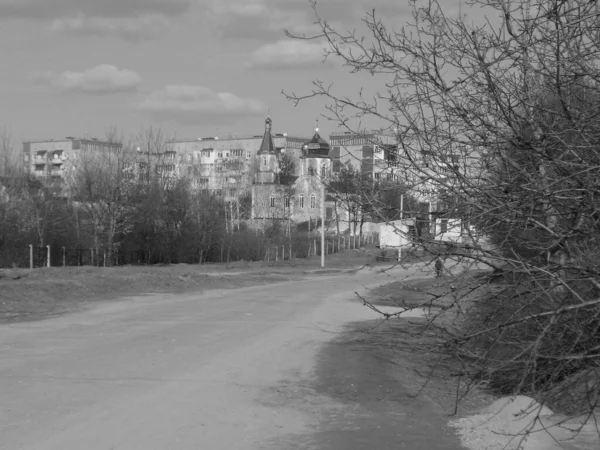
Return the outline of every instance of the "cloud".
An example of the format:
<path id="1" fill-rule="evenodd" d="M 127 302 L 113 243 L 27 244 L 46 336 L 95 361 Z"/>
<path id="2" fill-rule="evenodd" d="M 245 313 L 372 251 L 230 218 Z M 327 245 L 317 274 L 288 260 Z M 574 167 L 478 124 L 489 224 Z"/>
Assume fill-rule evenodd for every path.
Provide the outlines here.
<path id="1" fill-rule="evenodd" d="M 82 36 L 111 36 L 131 40 L 143 40 L 159 35 L 160 31 L 168 28 L 170 19 L 182 16 L 191 10 L 195 0 L 0 0 L 0 19 L 18 19 L 48 21 L 52 23 L 51 29 L 56 32 Z"/>
<path id="2" fill-rule="evenodd" d="M 316 19 L 315 14 L 308 1 L 274 0 L 212 0 L 213 4 L 210 12 L 218 26 L 223 38 L 243 39 L 271 40 L 282 37 L 285 29 L 296 35 L 311 35 L 318 34 L 320 30 L 314 23 Z M 401 2 L 397 0 L 373 0 L 367 4 L 360 0 L 328 0 L 317 3 L 317 11 L 320 17 L 326 19 L 328 23 L 338 29 L 354 28 L 374 7 L 379 15 L 394 24 L 398 18 L 407 17 L 412 10 L 408 2 Z"/>
<path id="3" fill-rule="evenodd" d="M 213 17 L 213 22 L 218 25 L 218 30 L 225 39 L 246 39 L 271 40 L 275 38 L 284 36 L 284 30 L 290 30 L 295 32 L 304 31 L 312 24 L 310 19 L 311 9 L 308 2 L 272 0 L 214 0 L 210 13 Z"/>
<path id="4" fill-rule="evenodd" d="M 273 44 L 264 45 L 256 50 L 252 53 L 249 65 L 250 67 L 270 69 L 293 69 L 311 67 L 315 65 L 324 63 L 325 45 L 314 42 L 288 39 L 279 41 Z"/>
<path id="5" fill-rule="evenodd" d="M 236 117 L 250 116 L 264 114 L 267 105 L 258 100 L 250 98 L 242 98 L 228 92 L 215 92 L 205 86 L 183 85 L 170 85 L 161 90 L 151 92 L 139 106 L 140 110 L 152 115 L 185 123 L 195 122 L 201 119 L 212 119 L 217 122 Z"/>
<path id="6" fill-rule="evenodd" d="M 167 28 L 169 23 L 166 17 L 158 15 L 151 15 L 139 17 L 108 18 L 100 17 L 88 17 L 80 15 L 75 17 L 59 19 L 55 20 L 52 26 L 53 31 L 60 32 L 70 35 L 83 36 L 111 36 L 133 41 L 147 40 L 158 36 L 161 30 Z"/>
<path id="7" fill-rule="evenodd" d="M 0 0 L 0 17 L 5 18 L 40 19 L 57 19 L 76 16 L 82 14 L 89 17 L 104 17 L 108 18 L 133 17 L 156 14 L 171 17 L 183 15 L 190 10 L 193 0 Z"/>
<path id="8" fill-rule="evenodd" d="M 64 91 L 77 92 L 91 94 L 110 94 L 136 91 L 139 86 L 142 82 L 142 78 L 138 74 L 133 71 L 125 69 L 119 69 L 113 65 L 103 64 L 82 72 L 77 72 L 67 71 L 60 74 L 48 73 L 41 74 L 35 77 L 37 81 L 43 82 L 57 89 Z"/>

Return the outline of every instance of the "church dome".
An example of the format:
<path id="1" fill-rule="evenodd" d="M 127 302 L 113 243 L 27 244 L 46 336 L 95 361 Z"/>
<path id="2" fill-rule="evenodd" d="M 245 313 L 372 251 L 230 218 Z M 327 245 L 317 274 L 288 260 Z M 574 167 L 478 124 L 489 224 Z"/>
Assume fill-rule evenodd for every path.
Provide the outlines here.
<path id="1" fill-rule="evenodd" d="M 318 128 L 316 128 L 313 136 L 310 140 L 303 144 L 302 149 L 303 153 L 303 157 L 308 158 L 325 158 L 329 156 L 329 152 L 330 148 L 329 144 L 320 136 L 318 132 Z"/>

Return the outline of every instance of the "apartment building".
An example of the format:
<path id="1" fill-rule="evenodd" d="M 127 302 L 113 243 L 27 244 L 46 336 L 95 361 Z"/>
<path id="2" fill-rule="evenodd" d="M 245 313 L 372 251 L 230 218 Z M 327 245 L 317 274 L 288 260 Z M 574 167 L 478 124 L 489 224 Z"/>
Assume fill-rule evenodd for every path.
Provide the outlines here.
<path id="1" fill-rule="evenodd" d="M 101 141 L 94 139 L 80 139 L 72 137 L 67 137 L 60 140 L 29 141 L 23 143 L 23 160 L 25 173 L 50 182 L 60 182 L 64 181 L 66 177 L 77 165 L 77 160 L 80 159 L 82 154 L 89 152 L 97 153 L 105 151 L 117 151 L 122 149 L 122 144 L 118 143 Z"/>
<path id="2" fill-rule="evenodd" d="M 217 137 L 208 137 L 191 140 L 174 141 L 167 143 L 167 149 L 165 161 L 168 170 L 179 175 L 184 175 L 190 178 L 194 187 L 217 195 L 229 200 L 249 192 L 260 162 L 256 157 L 261 147 L 263 135 L 244 137 L 232 137 L 221 139 Z M 273 145 L 278 153 L 286 153 L 293 159 L 299 159 L 303 144 L 308 138 L 293 137 L 283 133 L 274 133 L 273 138 Z"/>
<path id="3" fill-rule="evenodd" d="M 343 165 L 351 166 L 356 170 L 363 173 L 368 173 L 375 180 L 397 178 L 395 167 L 397 155 L 397 146 L 396 137 L 393 133 L 385 131 L 366 131 L 362 133 L 340 132 L 330 134 L 330 143 L 333 173 L 338 173 Z"/>

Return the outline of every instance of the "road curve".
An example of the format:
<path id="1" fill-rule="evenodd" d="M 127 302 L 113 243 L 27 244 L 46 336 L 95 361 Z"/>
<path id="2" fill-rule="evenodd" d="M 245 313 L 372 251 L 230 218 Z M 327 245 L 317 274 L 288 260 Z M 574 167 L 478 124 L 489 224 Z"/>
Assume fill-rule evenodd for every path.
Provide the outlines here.
<path id="1" fill-rule="evenodd" d="M 131 298 L 104 304 L 94 309 L 44 321 L 0 326 L 0 450 L 78 450 L 253 449 L 266 448 L 282 436 L 306 433 L 318 424 L 318 414 L 310 414 L 310 408 L 296 408 L 292 402 L 268 401 L 282 381 L 297 382 L 311 375 L 318 350 L 349 322 L 376 317 L 358 302 L 348 302 L 356 292 L 391 279 L 389 274 L 366 270 L 352 275 L 344 274 L 311 276 L 298 280 L 248 288 L 172 296 L 157 295 Z"/>

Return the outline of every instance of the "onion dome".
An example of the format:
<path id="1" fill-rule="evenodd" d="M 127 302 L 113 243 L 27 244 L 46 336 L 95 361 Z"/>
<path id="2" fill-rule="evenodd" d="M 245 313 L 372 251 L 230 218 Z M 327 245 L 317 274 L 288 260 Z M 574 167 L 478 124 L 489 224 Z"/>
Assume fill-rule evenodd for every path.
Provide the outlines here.
<path id="1" fill-rule="evenodd" d="M 329 143 L 322 138 L 321 137 L 318 132 L 318 128 L 315 128 L 315 133 L 311 139 L 307 142 L 303 144 L 302 148 L 303 152 L 303 157 L 308 158 L 328 158 L 330 148 Z"/>

